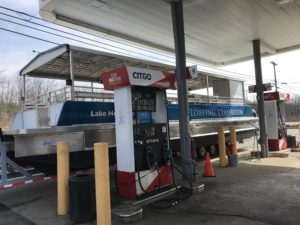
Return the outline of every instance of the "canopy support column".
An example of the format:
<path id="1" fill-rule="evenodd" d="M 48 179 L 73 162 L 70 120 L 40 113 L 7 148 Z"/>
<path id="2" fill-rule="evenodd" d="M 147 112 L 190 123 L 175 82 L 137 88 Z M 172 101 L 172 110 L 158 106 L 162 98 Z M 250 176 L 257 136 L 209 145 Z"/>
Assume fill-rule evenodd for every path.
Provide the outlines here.
<path id="1" fill-rule="evenodd" d="M 261 146 L 261 157 L 264 158 L 268 157 L 268 147 L 267 138 L 266 125 L 264 107 L 264 101 L 263 82 L 262 75 L 261 62 L 260 41 L 261 40 L 257 39 L 252 41 L 253 45 L 254 62 L 256 79 L 257 100 L 258 110 L 259 121 L 260 133 L 260 138 L 259 143 Z"/>
<path id="2" fill-rule="evenodd" d="M 172 19 L 174 39 L 175 44 L 176 58 L 176 74 L 177 88 L 179 111 L 179 119 L 180 139 L 181 159 L 182 163 L 182 167 L 183 173 L 186 179 L 192 181 L 192 164 L 193 162 L 191 156 L 191 141 L 189 131 L 189 126 L 188 103 L 187 89 L 186 74 L 186 62 L 184 29 L 183 6 L 183 0 L 171 0 L 170 2 L 172 14 Z"/>

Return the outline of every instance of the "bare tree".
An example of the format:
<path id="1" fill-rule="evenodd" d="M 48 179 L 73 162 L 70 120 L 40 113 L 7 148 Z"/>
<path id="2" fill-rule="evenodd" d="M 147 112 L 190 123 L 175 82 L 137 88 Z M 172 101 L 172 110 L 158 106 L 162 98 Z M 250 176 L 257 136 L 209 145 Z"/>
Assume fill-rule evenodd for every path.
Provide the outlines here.
<path id="1" fill-rule="evenodd" d="M 22 91 L 22 78 L 16 75 L 13 79 L 8 79 L 5 75 L 4 71 L 0 71 L 0 127 L 3 127 L 8 121 L 11 122 L 17 112 L 21 109 L 22 105 L 21 99 L 20 99 Z M 55 81 L 51 80 L 40 79 L 34 78 L 36 79 L 26 79 L 26 99 L 35 99 L 39 96 L 47 93 L 53 89 L 54 86 L 56 88 Z"/>
<path id="2" fill-rule="evenodd" d="M 11 120 L 11 113 L 13 116 L 18 109 L 19 102 L 18 104 L 18 89 L 16 85 L 9 79 L 5 77 L 4 72 L 5 71 L 1 71 L 0 74 L 0 124 L 5 124 L 9 121 Z"/>

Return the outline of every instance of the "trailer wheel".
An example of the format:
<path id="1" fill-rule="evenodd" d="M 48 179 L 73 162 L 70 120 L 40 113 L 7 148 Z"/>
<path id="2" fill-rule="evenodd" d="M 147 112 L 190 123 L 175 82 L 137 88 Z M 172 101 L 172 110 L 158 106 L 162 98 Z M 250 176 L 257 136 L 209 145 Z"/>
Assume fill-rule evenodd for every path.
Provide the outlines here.
<path id="1" fill-rule="evenodd" d="M 204 146 L 201 146 L 199 149 L 198 157 L 200 158 L 204 158 L 206 153 L 206 150 Z"/>
<path id="2" fill-rule="evenodd" d="M 217 150 L 215 145 L 211 145 L 209 148 L 209 152 L 211 156 L 216 156 L 217 154 Z"/>

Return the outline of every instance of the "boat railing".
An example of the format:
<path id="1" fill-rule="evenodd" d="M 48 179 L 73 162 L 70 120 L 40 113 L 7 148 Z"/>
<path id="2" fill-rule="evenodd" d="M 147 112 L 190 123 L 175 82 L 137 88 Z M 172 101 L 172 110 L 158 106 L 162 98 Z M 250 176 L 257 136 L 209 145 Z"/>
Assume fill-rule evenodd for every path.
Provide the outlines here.
<path id="1" fill-rule="evenodd" d="M 235 98 L 216 96 L 211 96 L 196 94 L 192 94 L 194 95 L 188 95 L 188 100 L 189 104 L 212 104 L 231 105 L 244 105 L 245 103 L 245 99 L 243 98 Z M 178 103 L 178 100 L 176 95 L 169 95 L 168 97 L 168 101 L 172 103 Z"/>
<path id="2" fill-rule="evenodd" d="M 52 91 L 42 94 L 38 96 L 34 99 L 26 100 L 24 103 L 24 110 L 27 110 L 41 108 L 45 108 L 49 106 L 50 105 L 58 103 L 67 101 L 72 99 L 71 94 L 71 86 L 67 86 L 60 89 Z M 74 86 L 74 99 L 77 101 L 94 101 L 109 102 L 113 102 L 113 92 L 104 90 L 103 88 L 96 88 L 81 86 Z"/>
<path id="3" fill-rule="evenodd" d="M 76 100 L 91 101 L 111 102 L 113 102 L 114 98 L 114 95 L 112 91 L 109 91 L 105 90 L 102 88 L 89 87 L 83 86 L 75 86 L 75 98 Z"/>
<path id="4" fill-rule="evenodd" d="M 44 108 L 54 103 L 62 102 L 67 100 L 70 99 L 71 93 L 71 91 L 69 87 L 65 87 L 60 89 L 39 95 L 32 99 L 26 99 L 24 103 L 24 110 L 40 108 Z"/>
<path id="5" fill-rule="evenodd" d="M 60 89 L 52 91 L 48 93 L 42 94 L 31 100 L 26 100 L 24 106 L 24 110 L 34 109 L 41 108 L 45 108 L 52 104 L 54 104 L 67 101 L 72 99 L 71 96 L 71 86 L 67 86 Z M 77 101 L 86 101 L 109 102 L 114 102 L 114 95 L 112 91 L 108 91 L 101 88 L 90 87 L 82 86 L 74 86 L 74 99 Z M 220 104 L 229 105 L 231 104 L 244 105 L 246 101 L 242 98 L 234 98 L 215 96 L 211 96 L 196 94 L 188 95 L 188 100 L 190 104 Z M 167 97 L 169 102 L 174 103 L 178 103 L 178 99 L 176 94 L 168 94 Z"/>

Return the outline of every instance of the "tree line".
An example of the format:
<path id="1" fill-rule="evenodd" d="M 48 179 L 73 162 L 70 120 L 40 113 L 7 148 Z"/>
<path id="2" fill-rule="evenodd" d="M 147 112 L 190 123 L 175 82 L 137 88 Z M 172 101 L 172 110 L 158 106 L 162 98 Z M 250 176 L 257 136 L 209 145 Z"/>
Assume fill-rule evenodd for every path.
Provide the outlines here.
<path id="1" fill-rule="evenodd" d="M 21 100 L 21 98 L 23 91 L 23 84 L 22 77 L 15 75 L 13 77 L 9 77 L 3 72 L 5 71 L 0 71 L 0 127 L 7 126 L 7 123 L 13 119 L 18 111 L 22 109 L 23 103 Z M 34 99 L 38 96 L 47 93 L 53 89 L 54 85 L 54 81 L 44 80 L 46 79 L 41 79 L 33 78 L 35 79 L 27 78 L 26 79 L 25 92 L 26 94 L 25 99 Z"/>

